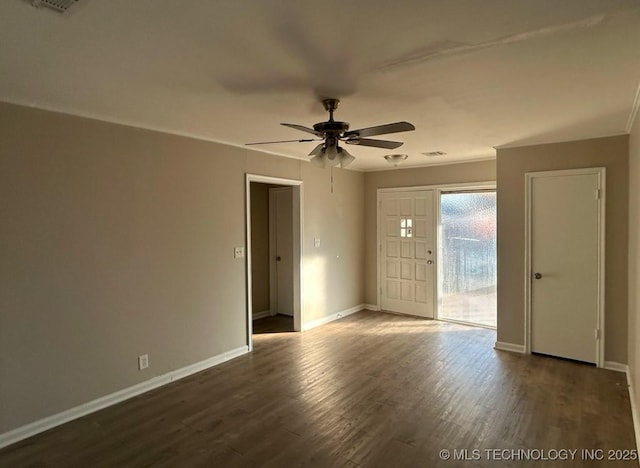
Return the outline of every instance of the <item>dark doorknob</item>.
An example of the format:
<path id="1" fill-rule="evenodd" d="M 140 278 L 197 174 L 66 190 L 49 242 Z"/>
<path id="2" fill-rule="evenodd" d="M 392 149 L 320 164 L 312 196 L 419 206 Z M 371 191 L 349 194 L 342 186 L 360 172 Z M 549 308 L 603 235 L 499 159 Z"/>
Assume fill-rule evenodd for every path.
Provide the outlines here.
<path id="1" fill-rule="evenodd" d="M 281 256 L 277 256 L 276 259 L 276 261 L 281 261 Z"/>
<path id="2" fill-rule="evenodd" d="M 541 274 L 536 272 L 537 273 L 533 273 L 535 274 L 533 275 L 535 279 L 541 279 L 542 277 L 542 275 Z"/>

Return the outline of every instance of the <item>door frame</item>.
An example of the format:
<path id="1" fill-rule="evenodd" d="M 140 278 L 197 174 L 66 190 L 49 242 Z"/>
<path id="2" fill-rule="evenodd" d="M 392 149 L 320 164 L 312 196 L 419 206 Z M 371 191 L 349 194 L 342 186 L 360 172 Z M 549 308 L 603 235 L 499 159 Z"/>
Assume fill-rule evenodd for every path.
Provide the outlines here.
<path id="1" fill-rule="evenodd" d="M 531 313 L 532 289 L 531 285 L 532 221 L 532 186 L 534 178 L 555 177 L 573 175 L 597 175 L 599 184 L 599 200 L 597 212 L 598 230 L 598 238 L 597 273 L 598 282 L 597 321 L 599 332 L 596 345 L 596 367 L 605 367 L 605 237 L 606 185 L 606 168 L 601 167 L 529 172 L 525 173 L 525 251 L 524 274 L 525 308 L 524 346 L 526 354 L 531 354 Z"/>
<path id="2" fill-rule="evenodd" d="M 302 264 L 303 214 L 304 210 L 303 201 L 303 184 L 301 180 L 281 178 L 255 174 L 246 173 L 245 184 L 245 214 L 246 218 L 245 225 L 246 262 L 245 266 L 246 290 L 246 321 L 247 345 L 250 353 L 253 349 L 252 303 L 251 252 L 251 196 L 250 188 L 251 182 L 289 186 L 293 187 L 292 199 L 293 207 L 293 292 L 294 331 L 301 331 L 303 327 L 302 282 Z"/>
<path id="3" fill-rule="evenodd" d="M 382 239 L 381 232 L 382 225 L 381 216 L 381 193 L 390 192 L 400 192 L 424 190 L 434 190 L 434 202 L 432 208 L 436 217 L 433 224 L 435 229 L 434 238 L 435 249 L 434 290 L 433 300 L 434 314 L 434 320 L 439 320 L 438 315 L 438 304 L 440 295 L 438 289 L 439 264 L 441 260 L 440 256 L 439 247 L 441 242 L 440 235 L 440 218 L 439 211 L 440 207 L 439 198 L 439 191 L 469 189 L 484 189 L 497 186 L 495 181 L 480 181 L 476 182 L 426 185 L 398 187 L 392 187 L 378 188 L 376 192 L 376 265 L 377 269 L 376 280 L 376 310 L 381 310 L 381 260 Z"/>

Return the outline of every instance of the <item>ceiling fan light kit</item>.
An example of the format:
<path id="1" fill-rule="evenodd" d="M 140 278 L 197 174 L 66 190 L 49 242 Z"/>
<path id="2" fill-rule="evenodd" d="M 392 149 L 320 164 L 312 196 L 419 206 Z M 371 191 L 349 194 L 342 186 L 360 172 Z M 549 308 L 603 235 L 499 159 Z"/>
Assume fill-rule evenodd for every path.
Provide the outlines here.
<path id="1" fill-rule="evenodd" d="M 311 128 L 296 124 L 282 123 L 281 125 L 311 134 L 323 141 L 312 150 L 309 156 L 313 156 L 310 161 L 316 165 L 324 167 L 332 167 L 337 166 L 346 167 L 354 161 L 355 157 L 339 146 L 339 141 L 348 144 L 389 149 L 395 149 L 402 145 L 402 142 L 375 139 L 367 138 L 371 136 L 416 130 L 414 125 L 404 121 L 349 131 L 349 123 L 334 120 L 334 113 L 339 103 L 339 99 L 324 99 L 322 103 L 325 109 L 329 114 L 329 121 L 316 123 Z M 255 145 L 288 142 L 306 142 L 313 141 L 317 139 L 305 139 L 303 140 L 285 140 L 251 143 L 246 145 Z"/>
<path id="2" fill-rule="evenodd" d="M 393 154 L 389 155 L 385 155 L 384 157 L 387 162 L 393 166 L 396 167 L 408 158 L 408 154 Z"/>
<path id="3" fill-rule="evenodd" d="M 355 157 L 350 154 L 347 150 L 338 146 L 330 146 L 326 148 L 321 148 L 321 152 L 311 158 L 310 162 L 321 167 L 332 167 L 339 166 L 344 168 L 354 161 Z"/>

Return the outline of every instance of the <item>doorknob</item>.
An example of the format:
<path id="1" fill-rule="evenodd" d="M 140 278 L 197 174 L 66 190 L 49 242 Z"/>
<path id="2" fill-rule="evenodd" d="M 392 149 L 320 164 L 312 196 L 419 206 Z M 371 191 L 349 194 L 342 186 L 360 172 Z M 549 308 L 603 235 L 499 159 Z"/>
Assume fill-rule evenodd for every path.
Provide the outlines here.
<path id="1" fill-rule="evenodd" d="M 277 256 L 276 259 L 276 261 L 281 261 L 281 256 Z"/>
<path id="2" fill-rule="evenodd" d="M 535 274 L 533 275 L 535 279 L 541 279 L 542 277 L 542 275 L 541 274 L 536 272 L 537 273 L 533 273 Z"/>
<path id="3" fill-rule="evenodd" d="M 427 263 L 428 264 L 433 264 L 433 261 L 432 260 L 428 260 Z"/>

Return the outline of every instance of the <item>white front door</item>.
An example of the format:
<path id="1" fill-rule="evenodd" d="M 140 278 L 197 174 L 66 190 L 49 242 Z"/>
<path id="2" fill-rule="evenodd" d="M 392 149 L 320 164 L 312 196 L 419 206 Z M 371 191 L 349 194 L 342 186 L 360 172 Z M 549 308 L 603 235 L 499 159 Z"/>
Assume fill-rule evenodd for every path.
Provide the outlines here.
<path id="1" fill-rule="evenodd" d="M 592 363 L 598 363 L 600 285 L 601 225 L 604 221 L 601 211 L 603 175 L 597 169 L 590 173 L 582 171 L 566 171 L 528 174 L 530 226 L 530 278 L 531 304 L 530 327 L 531 351 L 561 357 Z"/>
<path id="2" fill-rule="evenodd" d="M 271 315 L 279 314 L 293 316 L 293 187 L 269 188 L 270 210 L 270 233 L 271 277 L 273 284 L 271 284 Z"/>
<path id="3" fill-rule="evenodd" d="M 433 209 L 433 190 L 420 190 L 416 191 L 380 192 L 379 214 L 380 226 L 380 308 L 385 310 L 430 318 L 434 318 L 434 263 L 435 259 Z"/>

